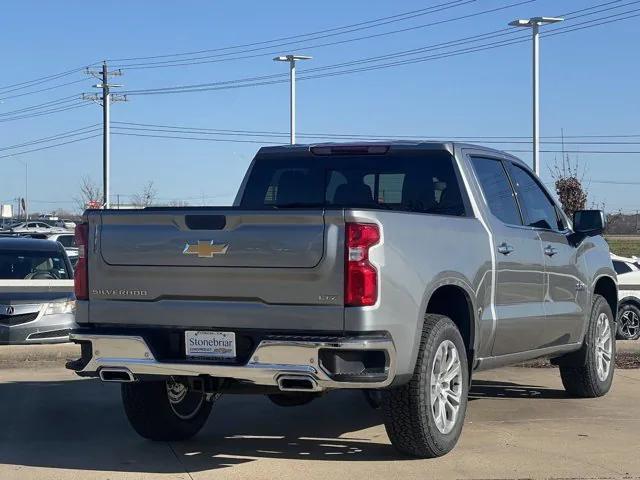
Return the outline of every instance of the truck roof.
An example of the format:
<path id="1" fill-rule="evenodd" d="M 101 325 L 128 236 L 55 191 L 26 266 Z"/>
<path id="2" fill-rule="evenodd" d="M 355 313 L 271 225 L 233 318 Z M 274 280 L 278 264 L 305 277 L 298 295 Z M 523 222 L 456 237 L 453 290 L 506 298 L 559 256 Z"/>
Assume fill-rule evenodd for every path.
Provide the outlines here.
<path id="1" fill-rule="evenodd" d="M 456 148 L 465 148 L 485 151 L 490 154 L 508 158 L 518 162 L 524 164 L 521 159 L 504 151 L 484 146 L 471 143 L 440 140 L 426 140 L 403 140 L 348 142 L 332 142 L 301 144 L 289 145 L 291 144 L 261 147 L 258 153 L 282 153 L 296 151 L 308 151 L 312 148 L 317 147 L 346 147 L 369 146 L 388 146 L 391 148 L 410 148 L 430 150 L 444 150 L 453 153 Z"/>

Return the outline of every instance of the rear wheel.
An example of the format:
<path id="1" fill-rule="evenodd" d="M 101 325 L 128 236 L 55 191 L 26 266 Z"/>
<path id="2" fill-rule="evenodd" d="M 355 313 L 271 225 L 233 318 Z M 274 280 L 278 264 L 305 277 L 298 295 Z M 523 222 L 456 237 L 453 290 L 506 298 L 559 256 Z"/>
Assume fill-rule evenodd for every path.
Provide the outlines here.
<path id="1" fill-rule="evenodd" d="M 403 453 L 424 458 L 431 458 L 444 455 L 454 448 L 461 434 L 466 411 L 469 377 L 466 351 L 462 337 L 452 320 L 442 315 L 426 314 L 416 366 L 412 378 L 408 384 L 383 392 L 382 407 L 387 433 L 394 447 Z"/>
<path id="2" fill-rule="evenodd" d="M 567 392 L 572 396 L 588 398 L 603 396 L 610 390 L 613 379 L 615 363 L 614 317 L 610 307 L 604 297 L 595 294 L 589 322 L 581 350 L 559 361 L 560 371 L 563 384 Z"/>
<path id="3" fill-rule="evenodd" d="M 635 305 L 627 303 L 621 306 L 618 313 L 616 338 L 623 340 L 635 340 L 640 338 L 640 309 Z"/>
<path id="4" fill-rule="evenodd" d="M 204 425 L 211 411 L 213 403 L 204 392 L 192 390 L 187 383 L 172 379 L 167 381 L 156 381 L 124 383 L 121 391 L 124 408 L 129 421 L 135 431 L 143 437 L 151 440 L 164 441 L 175 441 L 188 439 L 196 434 Z"/>

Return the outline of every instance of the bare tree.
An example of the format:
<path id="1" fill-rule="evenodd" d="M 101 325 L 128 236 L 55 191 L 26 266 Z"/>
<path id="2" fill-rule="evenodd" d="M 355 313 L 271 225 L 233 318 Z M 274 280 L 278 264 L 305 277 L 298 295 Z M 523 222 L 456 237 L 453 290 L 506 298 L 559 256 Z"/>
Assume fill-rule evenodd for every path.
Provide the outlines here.
<path id="1" fill-rule="evenodd" d="M 80 195 L 75 197 L 74 197 L 78 210 L 83 211 L 91 205 L 102 205 L 102 191 L 98 184 L 94 182 L 92 178 L 88 176 L 84 176 L 81 181 L 80 190 Z"/>
<path id="2" fill-rule="evenodd" d="M 131 201 L 133 205 L 141 207 L 145 207 L 150 206 L 153 204 L 157 194 L 153 181 L 149 181 L 143 188 L 141 192 L 136 194 L 131 197 Z"/>
<path id="3" fill-rule="evenodd" d="M 554 181 L 557 195 L 565 213 L 572 218 L 575 211 L 585 209 L 587 201 L 587 190 L 583 187 L 584 175 L 584 170 L 580 175 L 580 168 L 577 158 L 573 165 L 568 155 L 563 154 L 562 161 L 560 165 L 556 162 L 554 166 L 551 170 L 551 175 Z"/>

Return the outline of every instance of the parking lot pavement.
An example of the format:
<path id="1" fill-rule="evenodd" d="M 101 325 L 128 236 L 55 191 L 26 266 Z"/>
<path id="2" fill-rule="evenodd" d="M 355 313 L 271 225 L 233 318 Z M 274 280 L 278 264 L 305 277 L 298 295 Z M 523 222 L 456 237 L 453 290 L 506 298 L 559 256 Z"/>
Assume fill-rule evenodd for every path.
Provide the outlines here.
<path id="1" fill-rule="evenodd" d="M 191 441 L 180 443 L 151 443 L 140 438 L 129 428 L 120 403 L 118 386 L 89 379 L 80 379 L 60 368 L 43 369 L 0 369 L 0 404 L 2 408 L 0 431 L 0 476 L 1 480 L 23 479 L 252 479 L 354 479 L 503 478 L 640 478 L 638 398 L 640 394 L 640 370 L 617 371 L 612 393 L 601 399 L 567 399 L 555 370 L 511 368 L 477 374 L 472 391 L 467 420 L 460 444 L 450 455 L 434 460 L 415 460 L 397 454 L 390 445 L 377 411 L 370 409 L 359 392 L 334 392 L 304 407 L 284 408 L 273 405 L 265 397 L 225 396 L 219 401 L 205 429 Z"/>

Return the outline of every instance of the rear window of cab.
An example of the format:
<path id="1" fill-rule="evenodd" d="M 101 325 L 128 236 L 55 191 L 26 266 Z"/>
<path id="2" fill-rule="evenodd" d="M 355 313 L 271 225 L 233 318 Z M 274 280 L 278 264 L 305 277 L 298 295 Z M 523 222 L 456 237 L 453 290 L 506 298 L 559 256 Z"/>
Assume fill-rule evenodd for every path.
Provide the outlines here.
<path id="1" fill-rule="evenodd" d="M 390 210 L 459 216 L 467 216 L 466 198 L 461 189 L 454 159 L 448 151 L 394 151 L 383 155 L 342 155 L 320 156 L 290 154 L 279 156 L 271 154 L 257 158 L 247 180 L 239 207 L 249 209 L 266 209 L 332 207 L 347 207 Z"/>

